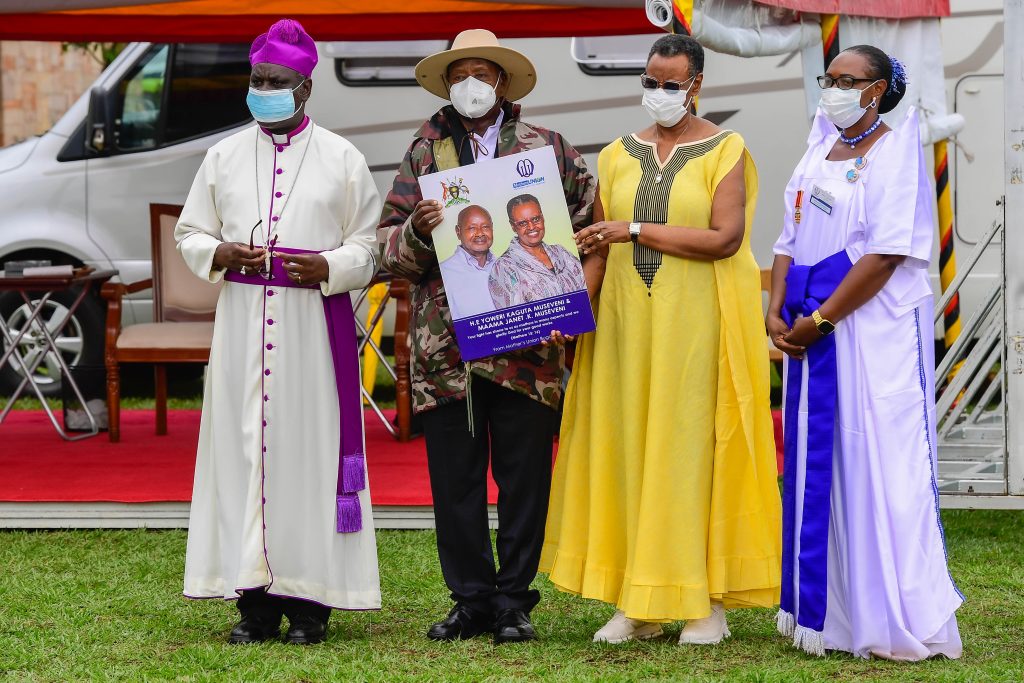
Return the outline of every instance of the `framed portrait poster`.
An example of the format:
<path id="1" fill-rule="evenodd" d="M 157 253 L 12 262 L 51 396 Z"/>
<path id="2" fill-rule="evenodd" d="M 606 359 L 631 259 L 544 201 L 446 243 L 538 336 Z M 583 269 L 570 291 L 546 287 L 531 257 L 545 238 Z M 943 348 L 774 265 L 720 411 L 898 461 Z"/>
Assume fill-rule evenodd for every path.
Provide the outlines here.
<path id="1" fill-rule="evenodd" d="M 436 199 L 443 207 L 443 222 L 431 232 L 462 357 L 471 360 L 538 344 L 555 330 L 570 336 L 595 330 L 595 322 L 586 287 L 554 151 L 548 146 L 419 177 L 423 199 Z"/>

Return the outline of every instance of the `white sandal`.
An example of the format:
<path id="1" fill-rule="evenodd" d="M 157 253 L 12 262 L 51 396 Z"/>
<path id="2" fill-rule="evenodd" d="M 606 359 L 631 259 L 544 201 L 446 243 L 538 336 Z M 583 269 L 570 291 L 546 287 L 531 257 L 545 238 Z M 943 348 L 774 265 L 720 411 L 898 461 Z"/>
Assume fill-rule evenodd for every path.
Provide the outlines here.
<path id="1" fill-rule="evenodd" d="M 644 640 L 654 638 L 663 634 L 661 624 L 628 618 L 621 610 L 617 610 L 612 618 L 600 629 L 594 635 L 593 642 L 616 644 L 627 642 L 633 640 Z"/>
<path id="2" fill-rule="evenodd" d="M 687 621 L 681 633 L 678 641 L 680 645 L 692 644 L 703 645 L 717 644 L 731 635 L 726 621 L 725 610 L 721 603 L 712 602 L 712 615 L 705 618 Z"/>

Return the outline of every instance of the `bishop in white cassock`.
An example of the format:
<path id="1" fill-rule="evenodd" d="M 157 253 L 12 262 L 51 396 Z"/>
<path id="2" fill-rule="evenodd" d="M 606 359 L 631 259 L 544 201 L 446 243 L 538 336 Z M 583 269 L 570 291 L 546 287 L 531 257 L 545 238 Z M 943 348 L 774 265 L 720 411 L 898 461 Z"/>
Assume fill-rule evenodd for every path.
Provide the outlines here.
<path id="1" fill-rule="evenodd" d="M 375 227 L 381 208 L 378 193 L 362 154 L 344 138 L 318 126 L 303 113 L 316 60 L 315 44 L 296 21 L 282 20 L 253 43 L 249 106 L 258 124 L 217 143 L 209 151 L 195 179 L 175 231 L 179 251 L 195 274 L 212 282 L 227 279 L 219 299 L 205 391 L 187 548 L 184 589 L 187 597 L 237 599 L 242 618 L 229 637 L 232 643 L 259 642 L 278 635 L 283 614 L 289 617 L 288 642 L 307 644 L 324 640 L 330 609 L 377 610 L 381 601 L 374 532 L 365 469 L 354 321 L 348 292 L 366 286 L 378 267 Z"/>

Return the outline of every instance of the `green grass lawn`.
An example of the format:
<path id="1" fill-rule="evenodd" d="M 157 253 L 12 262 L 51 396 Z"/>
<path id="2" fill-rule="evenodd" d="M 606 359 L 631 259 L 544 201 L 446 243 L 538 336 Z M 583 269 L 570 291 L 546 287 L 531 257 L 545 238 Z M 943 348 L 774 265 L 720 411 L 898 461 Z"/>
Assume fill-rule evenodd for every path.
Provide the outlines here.
<path id="1" fill-rule="evenodd" d="M 946 511 L 945 517 L 953 573 L 969 600 L 958 614 L 966 652 L 961 661 L 931 661 L 914 664 L 856 660 L 840 654 L 817 660 L 793 649 L 773 631 L 773 613 L 767 609 L 730 612 L 731 639 L 717 647 L 677 647 L 678 624 L 659 640 L 615 646 L 592 644 L 589 637 L 610 615 L 612 608 L 559 593 L 544 579 L 537 581 L 544 597 L 533 617 L 543 640 L 536 643 L 495 647 L 485 638 L 455 643 L 434 643 L 423 637 L 427 626 L 450 608 L 436 558 L 431 531 L 391 531 L 378 533 L 384 607 L 379 613 L 334 613 L 329 641 L 306 648 L 275 643 L 252 646 L 228 646 L 224 640 L 237 615 L 232 605 L 217 601 L 188 601 L 180 596 L 185 540 L 183 531 L 124 531 L 0 532 L 0 681 L 151 680 L 210 681 L 378 681 L 587 680 L 870 681 L 1024 681 L 1024 512 Z"/>

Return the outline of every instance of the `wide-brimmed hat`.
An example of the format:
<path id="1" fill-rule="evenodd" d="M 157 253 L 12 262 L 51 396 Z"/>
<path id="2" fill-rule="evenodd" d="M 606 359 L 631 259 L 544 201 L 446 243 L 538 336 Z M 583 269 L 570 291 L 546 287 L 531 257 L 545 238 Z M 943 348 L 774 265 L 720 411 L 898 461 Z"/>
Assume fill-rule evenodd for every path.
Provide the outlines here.
<path id="1" fill-rule="evenodd" d="M 449 95 L 446 80 L 448 66 L 455 61 L 467 58 L 476 58 L 485 59 L 499 65 L 506 73 L 509 80 L 505 98 L 510 101 L 516 101 L 527 95 L 536 86 L 536 71 L 530 60 L 520 52 L 500 45 L 493 32 L 483 29 L 470 29 L 459 33 L 453 41 L 451 48 L 426 57 L 418 63 L 415 69 L 416 79 L 425 90 L 445 99 L 449 99 Z"/>

